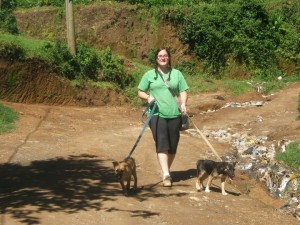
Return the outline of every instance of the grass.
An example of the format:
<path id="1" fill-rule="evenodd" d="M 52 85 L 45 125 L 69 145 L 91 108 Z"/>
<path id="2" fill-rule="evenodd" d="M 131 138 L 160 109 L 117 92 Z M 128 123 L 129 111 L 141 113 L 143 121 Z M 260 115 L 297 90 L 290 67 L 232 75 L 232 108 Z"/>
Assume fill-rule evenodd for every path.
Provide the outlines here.
<path id="1" fill-rule="evenodd" d="M 224 80 L 223 83 L 224 88 L 230 90 L 235 96 L 239 96 L 246 92 L 254 90 L 253 89 L 246 81 L 232 80 Z"/>
<path id="2" fill-rule="evenodd" d="M 203 92 L 215 91 L 219 89 L 218 85 L 215 80 L 199 76 L 185 76 L 187 82 L 190 88 L 189 91 L 191 94 L 195 94 Z"/>
<path id="3" fill-rule="evenodd" d="M 0 104 L 0 134 L 8 133 L 8 132 L 12 131 L 15 127 L 15 121 L 18 120 L 19 116 L 17 112 L 8 107 L 4 106 L 5 105 Z"/>
<path id="4" fill-rule="evenodd" d="M 287 147 L 286 151 L 284 152 L 278 152 L 275 157 L 276 160 L 283 163 L 289 167 L 290 168 L 298 172 L 300 172 L 300 167 L 299 169 L 300 161 L 300 142 L 294 141 L 295 142 L 291 142 Z"/>
<path id="5" fill-rule="evenodd" d="M 44 59 L 45 59 L 45 54 L 43 53 L 44 51 L 42 50 L 45 45 L 46 44 L 50 42 L 48 41 L 34 39 L 30 39 L 22 37 L 23 36 L 6 34 L 1 33 L 0 36 L 0 42 L 2 41 L 10 43 L 14 43 L 19 46 L 23 46 L 21 47 L 25 50 L 27 58 L 40 57 Z"/>

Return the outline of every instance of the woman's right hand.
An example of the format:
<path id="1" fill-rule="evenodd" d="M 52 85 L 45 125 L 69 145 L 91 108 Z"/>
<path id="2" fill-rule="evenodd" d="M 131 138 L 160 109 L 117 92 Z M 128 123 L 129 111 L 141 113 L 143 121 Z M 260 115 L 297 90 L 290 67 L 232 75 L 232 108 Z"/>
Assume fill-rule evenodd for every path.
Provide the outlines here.
<path id="1" fill-rule="evenodd" d="M 150 94 L 147 98 L 147 102 L 149 103 L 153 101 L 154 99 Z"/>
<path id="2" fill-rule="evenodd" d="M 147 100 L 148 103 L 152 102 L 152 101 L 154 98 L 150 95 L 145 92 L 146 91 L 139 90 L 138 92 L 138 96 L 142 99 Z"/>

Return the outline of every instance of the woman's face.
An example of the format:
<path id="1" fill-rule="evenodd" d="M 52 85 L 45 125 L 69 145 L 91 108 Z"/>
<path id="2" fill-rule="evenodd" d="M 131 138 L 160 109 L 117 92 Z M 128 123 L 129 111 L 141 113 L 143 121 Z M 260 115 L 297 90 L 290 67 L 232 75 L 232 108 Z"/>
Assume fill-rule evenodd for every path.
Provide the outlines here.
<path id="1" fill-rule="evenodd" d="M 159 51 L 157 55 L 156 61 L 158 65 L 158 66 L 163 67 L 165 67 L 169 65 L 169 57 L 168 52 L 164 49 L 160 51 Z"/>

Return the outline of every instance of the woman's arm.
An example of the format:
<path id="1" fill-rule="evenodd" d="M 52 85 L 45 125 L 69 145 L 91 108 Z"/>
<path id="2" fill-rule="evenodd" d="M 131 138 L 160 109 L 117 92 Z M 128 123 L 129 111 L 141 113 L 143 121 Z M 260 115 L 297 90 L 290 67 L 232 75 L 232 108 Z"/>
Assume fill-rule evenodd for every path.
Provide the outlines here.
<path id="1" fill-rule="evenodd" d="M 148 103 L 150 103 L 154 98 L 148 94 L 144 91 L 140 90 L 138 90 L 138 96 L 142 99 L 147 100 Z"/>
<path id="2" fill-rule="evenodd" d="M 183 114 L 186 114 L 187 113 L 187 109 L 186 108 L 188 96 L 187 97 L 187 92 L 185 91 L 181 92 L 180 93 L 180 98 L 181 102 L 180 109 Z"/>

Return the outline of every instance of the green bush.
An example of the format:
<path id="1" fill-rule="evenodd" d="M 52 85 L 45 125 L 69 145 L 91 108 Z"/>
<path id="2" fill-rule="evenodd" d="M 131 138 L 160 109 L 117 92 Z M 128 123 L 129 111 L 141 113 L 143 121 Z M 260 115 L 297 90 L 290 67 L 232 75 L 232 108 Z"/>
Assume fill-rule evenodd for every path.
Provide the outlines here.
<path id="1" fill-rule="evenodd" d="M 76 52 L 75 59 L 77 62 L 79 66 L 79 76 L 83 79 L 97 81 L 99 80 L 98 73 L 99 69 L 101 65 L 97 54 L 97 50 L 94 48 L 90 48 L 85 44 L 78 44 L 76 48 Z"/>
<path id="2" fill-rule="evenodd" d="M 18 118 L 19 117 L 17 112 L 8 107 L 4 106 L 5 105 L 0 104 L 0 134 L 1 134 L 9 132 L 15 128 L 15 124 L 14 123 Z"/>
<path id="3" fill-rule="evenodd" d="M 233 26 L 236 34 L 232 43 L 233 54 L 235 59 L 252 67 L 261 68 L 269 68 L 273 66 L 275 62 L 275 51 L 278 45 L 279 40 L 278 39 L 276 33 L 272 28 L 272 26 L 268 12 L 265 7 L 260 4 L 256 1 L 245 1 L 241 1 L 241 6 L 237 10 L 236 14 L 233 18 L 234 20 L 234 24 Z"/>
<path id="4" fill-rule="evenodd" d="M 15 18 L 13 14 L 13 10 L 15 7 L 15 3 L 14 1 L 6 0 L 2 0 L 1 4 L 0 13 L 0 32 L 6 32 L 14 34 L 18 34 L 18 30 Z"/>
<path id="5" fill-rule="evenodd" d="M 0 56 L 7 59 L 11 61 L 18 60 L 24 60 L 25 58 L 26 53 L 24 49 L 24 48 L 19 45 L 12 42 L 0 41 Z"/>
<path id="6" fill-rule="evenodd" d="M 191 76 L 196 76 L 197 73 L 196 68 L 196 63 L 190 60 L 188 61 L 184 61 L 178 65 L 177 64 L 177 69 L 179 69 L 184 75 Z"/>
<path id="7" fill-rule="evenodd" d="M 54 72 L 71 80 L 93 81 L 94 82 L 100 81 L 113 82 L 118 86 L 122 88 L 129 86 L 136 82 L 133 76 L 125 71 L 124 67 L 124 63 L 122 59 L 113 54 L 110 48 L 100 51 L 95 48 L 91 48 L 84 43 L 77 44 L 76 49 L 76 54 L 71 54 L 65 42 L 60 41 L 54 42 L 56 43 L 41 41 L 36 41 L 28 40 L 20 36 L 6 35 L 0 35 L 0 56 L 9 60 L 24 60 L 27 58 L 39 58 L 47 62 L 51 65 Z"/>
<path id="8" fill-rule="evenodd" d="M 277 81 L 278 79 L 278 77 L 282 76 L 283 78 L 284 74 L 281 71 L 274 67 L 270 68 L 262 69 L 257 69 L 253 71 L 253 78 L 257 80 L 264 81 L 268 81 L 272 82 L 273 81 Z"/>
<path id="9" fill-rule="evenodd" d="M 267 10 L 255 0 L 242 0 L 234 4 L 215 4 L 198 7 L 195 7 L 191 13 L 185 17 L 183 24 L 183 30 L 180 36 L 183 42 L 189 44 L 192 50 L 199 58 L 208 62 L 208 68 L 213 74 L 217 74 L 227 65 L 227 61 L 230 57 L 229 56 L 233 57 L 234 61 L 240 64 L 245 64 L 249 67 L 260 68 L 268 68 L 274 65 L 275 59 L 275 50 L 278 45 L 277 36 L 271 26 L 269 16 Z"/>
<path id="10" fill-rule="evenodd" d="M 231 12 L 230 8 L 224 8 L 224 5 L 213 5 L 200 8 L 195 7 L 193 11 L 185 17 L 183 25 L 183 29 L 180 35 L 181 40 L 185 43 L 189 45 L 191 49 L 200 59 L 205 60 L 210 64 L 209 68 L 212 73 L 216 74 L 220 71 L 221 67 L 224 67 L 226 62 L 226 56 L 231 50 L 228 40 L 232 38 L 233 34 L 228 27 L 226 17 Z M 226 33 L 227 37 L 223 35 Z"/>
<path id="11" fill-rule="evenodd" d="M 99 69 L 101 68 L 101 64 L 98 56 L 98 52 L 94 48 L 90 48 L 85 44 L 81 43 L 76 46 L 76 55 L 71 54 L 66 44 L 58 40 L 54 45 L 49 43 L 44 46 L 45 51 L 48 55 L 48 59 L 52 64 L 55 71 L 60 74 L 71 80 L 75 79 L 79 79 L 97 81 L 99 80 L 98 73 Z"/>
<path id="12" fill-rule="evenodd" d="M 276 153 L 275 158 L 276 160 L 285 164 L 294 170 L 298 170 L 299 172 L 300 158 L 300 144 L 297 142 L 291 142 L 287 147 L 287 148 L 285 152 L 280 152 Z"/>
<path id="13" fill-rule="evenodd" d="M 300 45 L 300 35 L 299 31 L 300 25 L 300 4 L 295 0 L 288 2 L 282 1 L 282 8 L 278 9 L 270 10 L 270 13 L 272 16 L 273 29 L 275 30 L 277 35 L 279 39 L 279 45 L 277 50 L 276 48 L 276 54 L 280 57 L 286 60 L 290 60 L 295 63 L 299 59 Z"/>
<path id="14" fill-rule="evenodd" d="M 125 72 L 123 64 L 124 64 L 122 59 L 118 57 L 113 55 L 111 50 L 108 46 L 108 48 L 100 52 L 99 56 L 100 64 L 100 80 L 109 82 L 113 82 L 117 84 L 122 88 L 123 88 L 129 85 L 133 79 L 130 75 Z"/>
<path id="15" fill-rule="evenodd" d="M 272 2 L 265 3 L 258 0 L 253 0 L 219 1 L 216 0 L 212 1 L 202 1 L 202 4 L 196 4 L 191 7 L 177 7 L 173 5 L 172 7 L 162 7 L 159 12 L 159 17 L 170 22 L 174 25 L 182 27 L 181 31 L 179 34 L 182 42 L 189 45 L 190 49 L 202 62 L 202 69 L 218 78 L 223 76 L 228 67 L 233 68 L 232 62 L 246 71 L 261 70 L 266 70 L 273 68 L 284 71 L 285 67 L 280 67 L 279 61 L 287 60 L 286 65 L 291 64 L 296 65 L 294 71 L 287 71 L 294 74 L 299 66 L 300 38 L 299 28 L 300 22 L 300 3 L 294 0 L 287 4 L 286 2 L 276 2 L 276 7 L 274 7 Z"/>
<path id="16" fill-rule="evenodd" d="M 48 59 L 52 64 L 54 71 L 59 74 L 71 80 L 75 79 L 80 77 L 80 66 L 78 62 L 75 57 L 71 54 L 66 44 L 60 41 L 58 41 L 54 44 L 49 43 L 44 46 L 44 51 L 48 53 Z"/>

